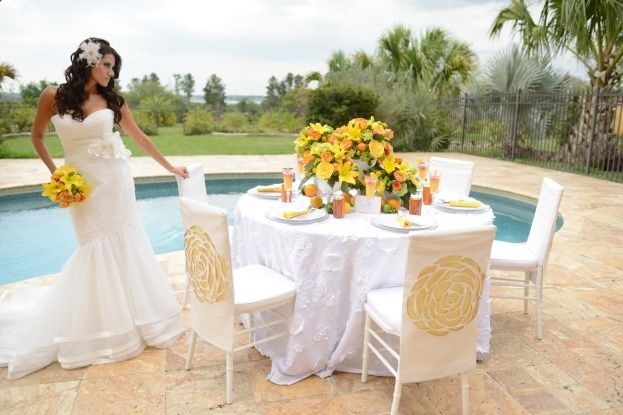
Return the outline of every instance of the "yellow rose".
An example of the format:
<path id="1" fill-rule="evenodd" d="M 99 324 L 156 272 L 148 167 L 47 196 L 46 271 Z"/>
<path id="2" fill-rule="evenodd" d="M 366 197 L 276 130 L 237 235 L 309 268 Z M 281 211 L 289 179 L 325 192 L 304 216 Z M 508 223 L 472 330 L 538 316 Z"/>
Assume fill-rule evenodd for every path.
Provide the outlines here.
<path id="1" fill-rule="evenodd" d="M 316 167 L 316 175 L 320 178 L 324 180 L 328 180 L 334 172 L 334 165 L 325 161 L 321 161 Z"/>
<path id="2" fill-rule="evenodd" d="M 370 154 L 375 158 L 380 158 L 385 155 L 385 150 L 383 145 L 382 143 L 374 139 L 369 142 L 369 146 Z"/>

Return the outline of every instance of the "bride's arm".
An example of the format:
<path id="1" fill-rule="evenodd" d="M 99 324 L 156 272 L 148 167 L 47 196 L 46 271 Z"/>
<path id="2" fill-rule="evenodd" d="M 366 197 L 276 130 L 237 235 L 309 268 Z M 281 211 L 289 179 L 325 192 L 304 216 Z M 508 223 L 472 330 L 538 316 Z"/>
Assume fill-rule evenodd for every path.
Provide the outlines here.
<path id="1" fill-rule="evenodd" d="M 56 170 L 56 166 L 49 152 L 45 143 L 45 134 L 51 118 L 54 114 L 54 104 L 57 87 L 47 87 L 41 94 L 38 101 L 37 109 L 31 132 L 31 141 L 34 148 L 40 158 L 51 172 L 52 173 Z"/>
<path id="2" fill-rule="evenodd" d="M 189 176 L 186 167 L 182 166 L 177 167 L 170 164 L 160 152 L 153 142 L 137 125 L 127 104 L 124 104 L 121 109 L 121 120 L 119 123 L 124 132 L 131 136 L 137 144 L 139 146 L 156 161 L 168 171 L 179 176 L 186 178 Z"/>

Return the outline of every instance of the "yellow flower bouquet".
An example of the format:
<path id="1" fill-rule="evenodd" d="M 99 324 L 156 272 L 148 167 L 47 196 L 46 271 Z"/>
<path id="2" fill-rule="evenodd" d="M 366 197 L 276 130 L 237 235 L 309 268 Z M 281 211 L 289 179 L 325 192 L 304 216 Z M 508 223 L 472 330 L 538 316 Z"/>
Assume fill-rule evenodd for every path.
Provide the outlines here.
<path id="1" fill-rule="evenodd" d="M 48 197 L 52 201 L 59 204 L 60 208 L 66 208 L 76 203 L 81 203 L 87 198 L 91 188 L 86 182 L 83 176 L 78 173 L 76 167 L 69 165 L 65 165 L 56 169 L 52 175 L 50 182 L 43 185 L 43 189 L 42 196 Z"/>

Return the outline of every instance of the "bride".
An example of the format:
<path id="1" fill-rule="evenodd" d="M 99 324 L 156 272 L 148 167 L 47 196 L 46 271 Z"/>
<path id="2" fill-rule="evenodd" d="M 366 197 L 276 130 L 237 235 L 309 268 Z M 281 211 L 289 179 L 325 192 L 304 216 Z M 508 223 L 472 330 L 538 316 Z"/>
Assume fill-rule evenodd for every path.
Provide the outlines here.
<path id="1" fill-rule="evenodd" d="M 71 56 L 71 64 L 65 72 L 66 83 L 45 89 L 40 97 L 31 135 L 33 146 L 51 173 L 57 168 L 45 145 L 44 136 L 50 121 L 54 126 L 63 146 L 66 164 L 75 166 L 92 188 L 86 200 L 69 208 L 79 246 L 63 267 L 55 283 L 29 307 L 27 301 L 19 301 L 19 292 L 11 300 L 0 302 L 0 366 L 8 366 L 8 378 L 17 379 L 57 361 L 64 368 L 75 368 L 93 364 L 121 361 L 139 355 L 147 345 L 163 348 L 171 345 L 182 332 L 179 322 L 179 306 L 159 265 L 136 213 L 134 184 L 128 160 L 130 153 L 112 127 L 116 124 L 157 162 L 170 172 L 184 178 L 188 177 L 187 168 L 172 166 L 136 124 L 129 109 L 115 87 L 121 66 L 121 58 L 106 40 L 88 37 Z"/>

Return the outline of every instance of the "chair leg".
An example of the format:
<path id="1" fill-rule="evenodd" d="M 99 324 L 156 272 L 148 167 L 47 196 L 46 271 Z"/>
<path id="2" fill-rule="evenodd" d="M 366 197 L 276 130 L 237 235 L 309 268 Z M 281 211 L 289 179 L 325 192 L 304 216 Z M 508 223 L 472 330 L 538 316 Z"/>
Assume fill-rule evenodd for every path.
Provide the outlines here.
<path id="1" fill-rule="evenodd" d="M 461 374 L 461 387 L 462 403 L 462 407 L 463 415 L 468 415 L 469 413 L 469 380 L 467 375 L 465 374 Z"/>
<path id="2" fill-rule="evenodd" d="M 368 371 L 369 351 L 368 344 L 370 340 L 370 336 L 369 332 L 371 320 L 366 311 L 365 313 L 365 320 L 364 335 L 363 346 L 362 369 L 362 375 L 361 379 L 362 383 L 366 383 L 368 376 Z"/>
<path id="3" fill-rule="evenodd" d="M 233 401 L 233 353 L 229 350 L 226 354 L 226 403 L 230 405 Z"/>
<path id="4" fill-rule="evenodd" d="M 528 314 L 528 308 L 529 284 L 532 273 L 531 271 L 526 271 L 525 274 L 524 285 L 525 283 L 524 290 L 524 314 Z"/>
<path id="5" fill-rule="evenodd" d="M 186 362 L 185 369 L 188 370 L 191 368 L 192 358 L 194 353 L 194 349 L 196 341 L 197 335 L 195 331 L 191 329 L 192 335 L 191 333 L 191 338 L 189 344 L 189 348 L 187 357 Z"/>
<path id="6" fill-rule="evenodd" d="M 543 268 L 540 266 L 536 273 L 535 288 L 535 307 L 537 339 L 542 340 L 542 323 L 541 319 L 542 299 L 542 288 Z"/>
<path id="7" fill-rule="evenodd" d="M 397 415 L 398 413 L 398 409 L 401 396 L 401 389 L 402 385 L 399 376 L 397 376 L 395 381 L 395 385 L 390 415 Z"/>
<path id="8" fill-rule="evenodd" d="M 186 282 L 185 290 L 184 293 L 184 297 L 182 307 L 182 309 L 186 309 L 188 304 L 190 291 L 190 277 L 187 277 Z"/>

